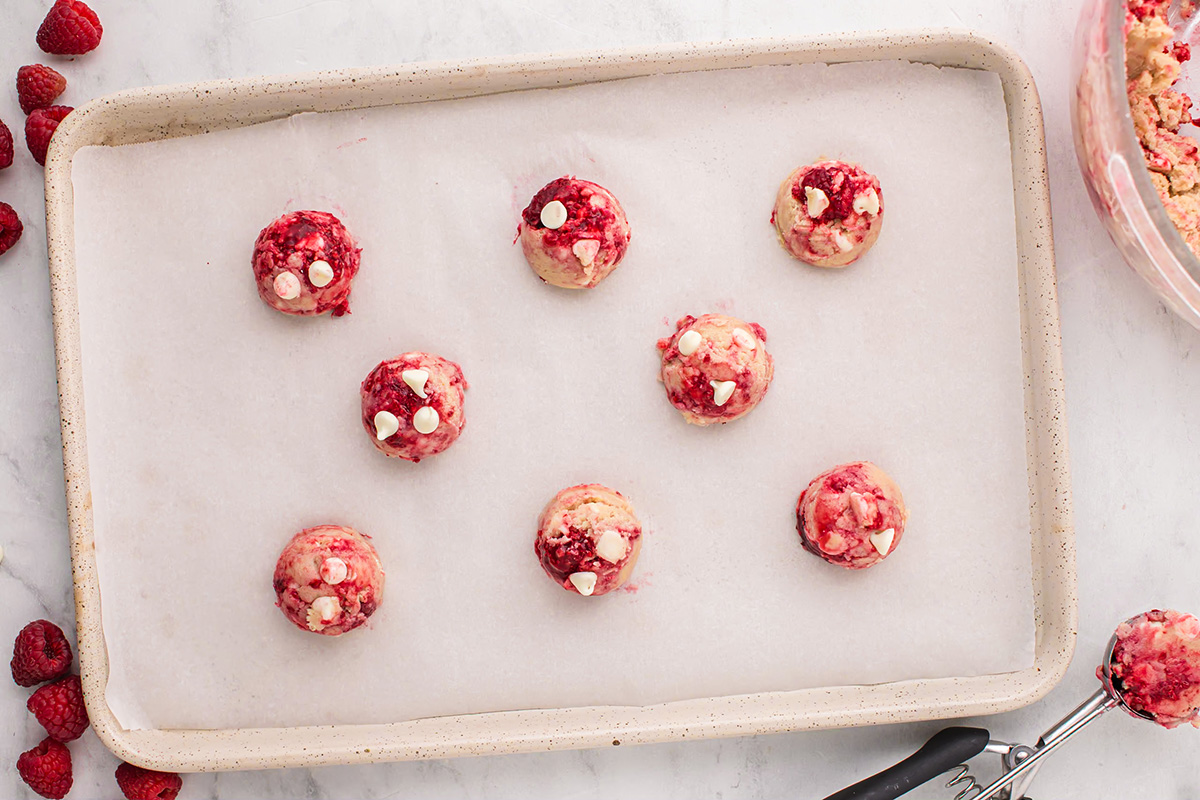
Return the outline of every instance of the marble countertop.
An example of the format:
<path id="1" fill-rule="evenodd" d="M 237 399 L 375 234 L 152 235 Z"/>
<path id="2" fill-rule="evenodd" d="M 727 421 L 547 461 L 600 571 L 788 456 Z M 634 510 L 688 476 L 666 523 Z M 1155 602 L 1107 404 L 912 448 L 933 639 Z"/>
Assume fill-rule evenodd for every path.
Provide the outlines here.
<path id="1" fill-rule="evenodd" d="M 48 60 L 68 76 L 67 105 L 134 86 L 352 66 L 728 38 L 930 26 L 970 28 L 1014 47 L 1034 71 L 1044 106 L 1054 213 L 1079 558 L 1080 630 L 1076 659 L 1062 684 L 1032 708 L 976 721 L 1002 739 L 1029 741 L 1095 690 L 1094 665 L 1116 622 L 1143 609 L 1168 606 L 1200 613 L 1200 543 L 1194 475 L 1200 475 L 1200 364 L 1190 360 L 1200 334 L 1174 317 L 1122 261 L 1092 212 L 1076 166 L 1068 115 L 1070 45 L 1081 0 L 1049 4 L 1035 0 L 863 0 L 853 3 L 758 0 L 595 0 L 589 3 L 386 0 L 260 0 L 164 3 L 94 1 L 106 29 L 100 50 L 74 61 Z M 940 727 L 937 723 L 585 751 L 349 767 L 187 776 L 181 798 L 625 797 L 821 797 L 908 754 Z M 46 617 L 70 627 L 73 610 L 58 426 L 40 172 L 21 144 L 22 116 L 12 89 L 0 93 L 0 116 L 18 136 L 17 164 L 0 174 L 0 198 L 19 210 L 27 229 L 18 247 L 0 260 L 0 455 L 0 643 L 31 619 Z M 1036 798 L 1200 797 L 1200 730 L 1166 731 L 1115 713 L 1080 735 L 1047 761 L 1031 791 Z M 10 87 L 18 65 L 45 60 L 33 40 L 48 1 L 8 4 L 0 31 L 0 74 Z M 0 680 L 0 764 L 9 764 L 41 738 L 40 726 L 21 708 L 29 692 Z M 114 759 L 90 731 L 73 746 L 76 797 L 114 796 Z M 0 771 L 0 797 L 32 797 L 12 768 Z M 954 793 L 931 784 L 910 797 L 951 798 Z M 981 777 L 994 778 L 999 766 L 979 758 Z"/>

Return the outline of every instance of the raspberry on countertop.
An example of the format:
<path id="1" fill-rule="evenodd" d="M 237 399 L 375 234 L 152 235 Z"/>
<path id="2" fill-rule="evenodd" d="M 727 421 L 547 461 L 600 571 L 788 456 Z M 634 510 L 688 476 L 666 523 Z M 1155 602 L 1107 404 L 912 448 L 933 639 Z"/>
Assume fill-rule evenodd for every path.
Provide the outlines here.
<path id="1" fill-rule="evenodd" d="M 80 0 L 57 0 L 53 5 L 37 31 L 36 40 L 39 47 L 46 53 L 57 55 L 82 55 L 95 49 L 101 41 L 103 29 L 98 17 L 92 9 Z"/>
<path id="2" fill-rule="evenodd" d="M 62 743 L 77 739 L 88 727 L 89 721 L 84 702 L 80 676 L 70 674 L 54 682 L 42 686 L 27 700 L 27 707 L 51 737 Z"/>
<path id="3" fill-rule="evenodd" d="M 54 624 L 46 620 L 38 620 L 30 623 L 22 629 L 15 640 L 13 655 L 10 665 L 14 681 L 21 686 L 29 687 L 61 676 L 70 668 L 73 658 L 71 647 L 62 630 Z"/>
<path id="4" fill-rule="evenodd" d="M 70 790 L 73 782 L 72 767 L 70 752 L 64 744 L 47 737 L 35 747 L 20 754 L 17 763 L 17 769 L 20 776 L 33 791 L 50 800 L 61 800 Z"/>
<path id="5" fill-rule="evenodd" d="M 117 767 L 115 774 L 118 786 L 127 800 L 175 800 L 182 787 L 182 777 L 177 774 L 150 770 L 124 762 Z"/>

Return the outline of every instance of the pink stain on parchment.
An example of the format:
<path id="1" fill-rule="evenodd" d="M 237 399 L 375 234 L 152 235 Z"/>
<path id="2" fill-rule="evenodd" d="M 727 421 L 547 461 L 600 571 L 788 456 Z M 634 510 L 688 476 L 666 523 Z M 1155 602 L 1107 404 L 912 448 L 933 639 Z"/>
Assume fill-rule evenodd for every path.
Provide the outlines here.
<path id="1" fill-rule="evenodd" d="M 629 581 L 618 590 L 630 594 L 636 594 L 643 588 L 648 587 L 653 585 L 652 580 L 653 573 L 644 573 L 638 577 L 637 581 Z"/>

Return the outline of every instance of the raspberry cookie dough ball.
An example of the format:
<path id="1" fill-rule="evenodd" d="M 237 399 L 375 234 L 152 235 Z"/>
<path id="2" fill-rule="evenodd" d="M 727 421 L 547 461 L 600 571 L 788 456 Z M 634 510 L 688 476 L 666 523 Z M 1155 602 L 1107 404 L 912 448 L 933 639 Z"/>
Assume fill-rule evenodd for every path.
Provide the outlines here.
<path id="1" fill-rule="evenodd" d="M 554 180 L 541 189 L 523 211 L 518 233 L 524 255 L 534 272 L 546 282 L 562 288 L 579 289 L 594 287 L 615 269 L 625 255 L 631 236 L 630 227 L 621 205 L 609 191 L 594 183 L 568 176 Z"/>
<path id="2" fill-rule="evenodd" d="M 880 232 L 884 210 L 880 185 L 877 178 L 856 165 L 838 161 L 821 161 L 797 169 L 781 184 L 771 219 L 783 247 L 796 258 L 818 267 L 842 267 L 858 259 L 874 244 Z"/>
<path id="3" fill-rule="evenodd" d="M 603 595 L 620 587 L 629 578 L 641 548 L 642 527 L 630 503 L 617 492 L 598 484 L 572 486 L 559 492 L 542 511 L 535 543 L 535 552 L 545 572 L 564 589 L 586 596 Z"/>
<path id="4" fill-rule="evenodd" d="M 423 352 L 410 352 L 382 362 L 373 369 L 361 385 L 362 424 L 377 448 L 386 455 L 415 462 L 446 450 L 457 440 L 465 424 L 463 405 L 468 384 L 459 365 L 441 357 Z"/>
<path id="5" fill-rule="evenodd" d="M 894 551 L 902 537 L 907 516 L 902 494 L 893 480 L 877 466 L 866 460 L 837 466 L 817 476 L 800 495 L 797 506 L 797 525 L 804 547 L 830 563 L 850 569 L 864 569 L 877 564 Z"/>
<path id="6" fill-rule="evenodd" d="M 352 280 L 359 268 L 361 251 L 343 224 L 333 214 L 317 211 L 297 211 L 280 217 L 262 230 L 255 244 L 252 263 L 259 293 L 263 301 L 280 312 L 293 315 L 312 316 L 330 311 L 336 317 L 347 313 Z"/>
<path id="7" fill-rule="evenodd" d="M 287 618 L 301 629 L 329 636 L 337 636 L 360 626 L 375 612 L 382 601 L 385 575 L 375 549 L 367 536 L 351 528 L 334 525 L 323 525 L 301 531 L 292 538 L 279 556 L 273 580 L 278 606 Z"/>
<path id="8" fill-rule="evenodd" d="M 1102 667 L 1098 669 L 1099 676 L 1124 702 L 1127 708 L 1170 729 L 1187 722 L 1200 728 L 1200 618 L 1170 610 L 1151 610 L 1121 624 L 1116 631 L 1116 639 L 1107 675 Z"/>
<path id="9" fill-rule="evenodd" d="M 657 342 L 662 359 L 660 376 L 671 404 L 681 412 L 687 422 L 701 426 L 729 422 L 748 414 L 765 396 L 774 373 L 773 360 L 765 348 L 766 334 L 762 326 L 719 314 L 705 314 L 698 317 L 686 316 L 678 320 L 676 333 Z"/>

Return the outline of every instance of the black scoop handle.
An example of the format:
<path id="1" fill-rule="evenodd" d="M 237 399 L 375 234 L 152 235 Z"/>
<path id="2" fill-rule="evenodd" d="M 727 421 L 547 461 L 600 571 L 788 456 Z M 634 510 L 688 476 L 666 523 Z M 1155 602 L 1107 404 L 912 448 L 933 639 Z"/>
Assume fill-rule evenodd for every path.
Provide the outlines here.
<path id="1" fill-rule="evenodd" d="M 987 730 L 967 727 L 951 727 L 934 734 L 917 752 L 895 765 L 840 791 L 828 796 L 825 800 L 893 800 L 939 775 L 948 771 L 983 751 L 991 737 Z"/>

